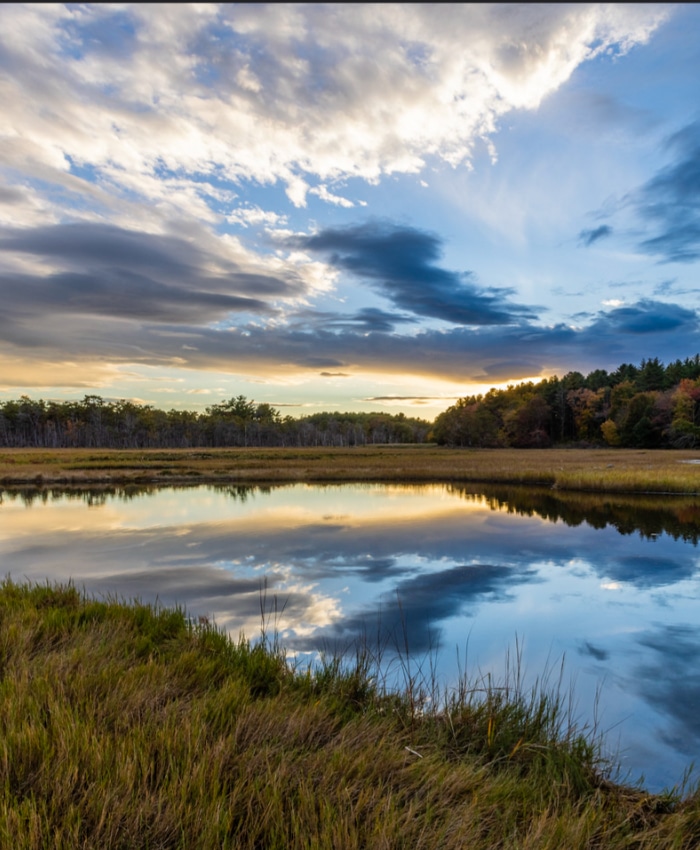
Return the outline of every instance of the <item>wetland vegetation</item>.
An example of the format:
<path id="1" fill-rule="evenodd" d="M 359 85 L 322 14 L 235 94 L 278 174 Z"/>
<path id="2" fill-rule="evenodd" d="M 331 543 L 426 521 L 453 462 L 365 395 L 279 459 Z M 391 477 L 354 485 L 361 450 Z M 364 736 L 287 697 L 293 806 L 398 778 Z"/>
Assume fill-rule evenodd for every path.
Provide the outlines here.
<path id="1" fill-rule="evenodd" d="M 698 494 L 700 490 L 700 467 L 696 450 L 572 449 L 467 449 L 453 450 L 429 444 L 340 448 L 290 449 L 130 450 L 84 449 L 0 449 L 0 486 L 86 485 L 225 482 L 243 483 L 280 482 L 470 482 L 520 484 L 553 488 L 560 491 L 594 491 L 612 493 Z"/>
<path id="2" fill-rule="evenodd" d="M 136 847 L 337 848 L 627 848 L 695 848 L 700 840 L 700 796 L 690 789 L 654 795 L 611 781 L 611 765 L 602 760 L 594 729 L 578 729 L 556 678 L 525 691 L 519 686 L 517 662 L 501 681 L 464 679 L 448 694 L 436 695 L 430 678 L 411 675 L 397 692 L 385 689 L 380 665 L 368 647 L 359 646 L 352 658 L 327 657 L 314 669 L 289 663 L 261 603 L 262 641 L 232 640 L 207 622 L 193 623 L 182 610 L 89 598 L 72 586 L 18 585 L 6 580 L 0 590 L 0 646 L 3 650 L 0 689 L 0 844 L 17 848 Z"/>

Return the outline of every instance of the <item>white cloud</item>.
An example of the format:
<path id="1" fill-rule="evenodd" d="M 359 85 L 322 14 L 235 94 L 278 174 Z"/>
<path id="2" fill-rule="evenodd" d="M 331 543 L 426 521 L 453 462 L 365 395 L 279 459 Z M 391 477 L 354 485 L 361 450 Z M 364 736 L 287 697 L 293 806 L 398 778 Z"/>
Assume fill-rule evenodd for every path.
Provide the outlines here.
<path id="1" fill-rule="evenodd" d="M 513 109 L 532 109 L 567 80 L 579 64 L 607 49 L 622 52 L 646 40 L 667 12 L 663 6 L 609 4 L 538 5 L 286 4 L 111 5 L 4 5 L 0 11 L 0 95 L 4 108 L 0 164 L 22 180 L 44 180 L 98 206 L 100 214 L 121 225 L 129 202 L 148 199 L 166 216 L 176 209 L 210 223 L 219 215 L 215 186 L 220 179 L 283 183 L 292 205 L 304 207 L 309 190 L 332 203 L 350 204 L 323 186 L 310 190 L 309 176 L 325 181 L 354 176 L 375 183 L 383 174 L 420 172 L 428 156 L 438 157 L 455 166 L 469 161 L 476 140 L 488 141 L 502 115 Z M 74 215 L 85 215 L 84 204 L 74 202 Z"/>
<path id="2" fill-rule="evenodd" d="M 332 204 L 346 208 L 352 208 L 356 205 L 348 199 L 334 194 L 329 191 L 325 185 L 322 184 L 310 190 L 310 193 L 318 196 L 322 200 Z"/>
<path id="3" fill-rule="evenodd" d="M 270 227 L 275 227 L 287 224 L 287 217 L 271 211 L 262 210 L 259 206 L 248 206 L 246 207 L 240 207 L 226 216 L 227 220 L 231 223 L 238 224 L 246 227 L 250 225 L 264 225 Z"/>

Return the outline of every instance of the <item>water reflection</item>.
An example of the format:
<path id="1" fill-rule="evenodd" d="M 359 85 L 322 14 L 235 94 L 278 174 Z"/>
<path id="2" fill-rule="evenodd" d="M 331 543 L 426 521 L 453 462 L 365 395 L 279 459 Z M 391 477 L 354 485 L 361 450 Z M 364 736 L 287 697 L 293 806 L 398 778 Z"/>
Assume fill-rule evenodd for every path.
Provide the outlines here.
<path id="1" fill-rule="evenodd" d="M 631 678 L 634 686 L 643 698 L 656 707 L 669 722 L 662 732 L 663 740 L 682 753 L 687 749 L 697 752 L 700 748 L 700 671 L 697 666 L 700 655 L 700 627 L 679 624 L 663 626 L 640 635 L 638 641 L 642 649 L 650 649 L 652 653 L 644 653 L 645 661 L 633 669 Z"/>
<path id="2" fill-rule="evenodd" d="M 600 497 L 511 488 L 474 489 L 451 486 L 285 486 L 275 487 L 127 488 L 5 491 L 0 508 L 0 555 L 4 572 L 17 579 L 71 581 L 93 593 L 183 605 L 194 615 L 206 614 L 234 633 L 258 634 L 261 616 L 261 587 L 266 587 L 268 609 L 277 601 L 276 623 L 289 650 L 303 652 L 352 643 L 358 636 L 375 635 L 387 651 L 408 645 L 417 656 L 441 646 L 439 673 L 447 682 L 457 674 L 457 649 L 472 669 L 502 671 L 505 654 L 517 637 L 525 645 L 524 660 L 533 677 L 563 654 L 575 682 L 583 716 L 592 708 L 597 685 L 603 680 L 602 727 L 615 729 L 632 779 L 644 772 L 648 787 L 657 788 L 677 781 L 700 747 L 700 609 L 697 544 L 700 527 L 700 503 L 694 499 Z"/>

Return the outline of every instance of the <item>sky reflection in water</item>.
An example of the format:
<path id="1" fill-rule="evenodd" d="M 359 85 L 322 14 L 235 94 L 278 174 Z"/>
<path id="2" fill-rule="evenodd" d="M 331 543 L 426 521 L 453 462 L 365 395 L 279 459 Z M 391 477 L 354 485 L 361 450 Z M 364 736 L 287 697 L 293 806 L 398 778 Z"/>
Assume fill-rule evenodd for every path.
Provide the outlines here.
<path id="1" fill-rule="evenodd" d="M 418 660 L 439 646 L 438 673 L 445 682 L 455 679 L 460 666 L 503 675 L 506 653 L 521 644 L 525 672 L 533 678 L 565 660 L 565 687 L 572 679 L 581 720 L 592 717 L 597 686 L 603 684 L 597 715 L 610 749 L 621 748 L 623 765 L 634 781 L 644 774 L 646 786 L 655 790 L 676 783 L 700 750 L 700 594 L 697 548 L 700 506 L 691 500 L 654 502 L 555 495 L 510 489 L 491 489 L 478 493 L 440 485 L 414 487 L 373 485 L 319 487 L 296 485 L 271 488 L 183 488 L 124 494 L 55 493 L 43 498 L 4 493 L 0 513 L 0 555 L 3 572 L 18 580 L 73 581 L 91 593 L 183 604 L 192 615 L 207 614 L 233 633 L 259 634 L 262 585 L 267 585 L 267 609 L 277 608 L 276 622 L 286 646 L 297 653 L 350 645 L 361 634 L 385 642 L 387 658 L 406 641 Z"/>

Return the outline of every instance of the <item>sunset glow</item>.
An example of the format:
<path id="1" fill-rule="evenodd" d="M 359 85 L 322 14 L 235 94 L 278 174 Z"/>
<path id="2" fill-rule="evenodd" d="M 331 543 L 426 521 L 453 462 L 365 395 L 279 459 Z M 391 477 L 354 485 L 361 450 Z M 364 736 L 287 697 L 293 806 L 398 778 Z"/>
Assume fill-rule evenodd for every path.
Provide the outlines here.
<path id="1" fill-rule="evenodd" d="M 700 9 L 694 4 L 463 4 L 431 6 L 416 4 L 5 4 L 0 11 L 0 79 L 3 107 L 0 201 L 0 397 L 133 399 L 164 409 L 196 409 L 241 394 L 296 416 L 319 410 L 387 410 L 432 419 L 460 397 L 512 382 L 640 362 L 644 357 L 685 358 L 698 353 L 697 264 L 700 257 L 700 124 L 697 111 Z"/>

